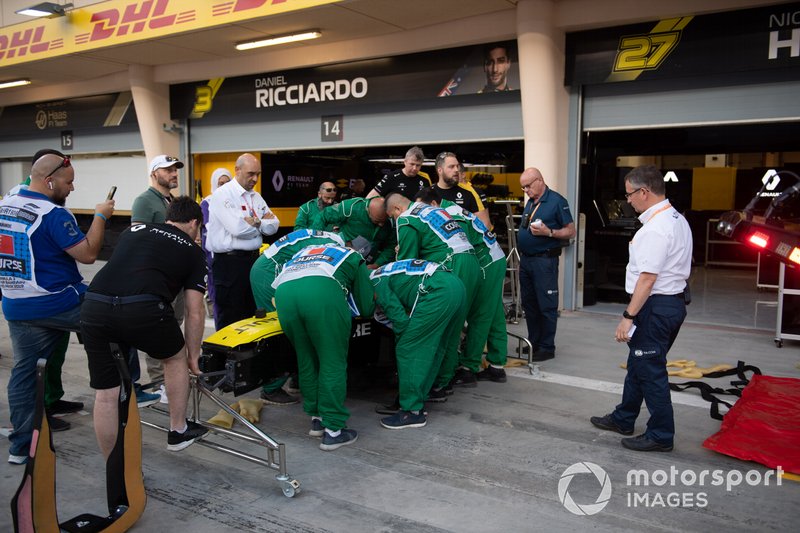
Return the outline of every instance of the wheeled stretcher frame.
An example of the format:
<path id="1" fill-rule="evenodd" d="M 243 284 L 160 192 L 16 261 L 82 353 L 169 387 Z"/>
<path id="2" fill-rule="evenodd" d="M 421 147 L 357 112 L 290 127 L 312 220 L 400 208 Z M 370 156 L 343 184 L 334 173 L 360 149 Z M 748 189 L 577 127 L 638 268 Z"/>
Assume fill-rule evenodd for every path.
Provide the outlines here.
<path id="1" fill-rule="evenodd" d="M 199 376 L 190 375 L 190 384 L 191 420 L 209 429 L 211 435 L 216 434 L 222 435 L 266 447 L 266 458 L 250 454 L 210 440 L 208 434 L 201 439 L 197 439 L 194 443 L 279 471 L 275 477 L 285 497 L 292 498 L 301 491 L 300 482 L 289 475 L 287 469 L 285 444 L 277 442 L 225 403 L 214 391 L 230 381 L 234 376 L 232 367 L 227 369 L 228 363 L 225 370 L 204 373 Z M 218 407 L 222 409 L 249 430 L 249 434 L 220 427 L 206 422 L 200 419 L 200 403 L 203 397 L 207 398 Z M 169 432 L 169 428 L 152 422 L 141 420 L 143 425 L 165 432 Z M 149 409 L 169 416 L 168 410 L 155 403 Z"/>

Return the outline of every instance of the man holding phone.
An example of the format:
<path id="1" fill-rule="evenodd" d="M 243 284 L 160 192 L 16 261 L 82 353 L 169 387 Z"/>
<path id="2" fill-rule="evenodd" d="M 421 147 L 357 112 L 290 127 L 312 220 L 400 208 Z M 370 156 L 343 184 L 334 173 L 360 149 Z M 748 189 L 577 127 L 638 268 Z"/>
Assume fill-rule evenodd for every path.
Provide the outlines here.
<path id="1" fill-rule="evenodd" d="M 14 355 L 14 365 L 8 385 L 8 402 L 13 430 L 10 436 L 9 463 L 22 464 L 27 462 L 32 438 L 36 388 L 36 359 L 44 357 L 59 365 L 57 345 L 63 340 L 64 332 L 79 331 L 79 315 L 82 298 L 87 289 L 76 263 L 93 264 L 102 246 L 106 220 L 114 212 L 114 200 L 107 200 L 96 205 L 92 224 L 86 235 L 81 231 L 73 215 L 63 206 L 74 187 L 75 173 L 70 159 L 59 152 L 49 150 L 40 152 L 34 158 L 29 187 L 0 201 L 3 225 L 0 229 L 0 243 L 7 258 L 0 268 L 0 286 L 2 290 L 2 308 L 8 324 Z"/>

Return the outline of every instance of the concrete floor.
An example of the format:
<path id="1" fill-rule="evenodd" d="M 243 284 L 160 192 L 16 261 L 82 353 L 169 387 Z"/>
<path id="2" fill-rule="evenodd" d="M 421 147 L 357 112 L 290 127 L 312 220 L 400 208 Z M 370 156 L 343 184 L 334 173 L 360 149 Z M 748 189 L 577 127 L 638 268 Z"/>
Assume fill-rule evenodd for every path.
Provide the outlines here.
<path id="1" fill-rule="evenodd" d="M 289 473 L 302 483 L 302 492 L 292 499 L 283 496 L 272 470 L 196 445 L 176 454 L 166 450 L 165 433 L 143 427 L 143 469 L 149 503 L 135 531 L 254 532 L 413 532 L 634 531 L 758 531 L 795 529 L 800 483 L 784 480 L 781 486 L 725 486 L 631 487 L 625 483 L 630 469 L 693 471 L 714 470 L 766 473 L 767 467 L 718 454 L 702 447 L 703 440 L 717 431 L 720 423 L 710 418 L 706 404 L 693 393 L 673 393 L 677 433 L 673 453 L 641 454 L 622 449 L 618 435 L 594 429 L 587 417 L 609 413 L 620 398 L 625 350 L 612 339 L 617 313 L 564 312 L 559 322 L 557 358 L 540 365 L 541 375 L 535 378 L 524 368 L 510 368 L 508 384 L 481 383 L 475 389 L 459 389 L 446 403 L 429 405 L 428 427 L 398 431 L 383 430 L 373 409 L 377 402 L 392 399 L 390 390 L 376 386 L 349 394 L 350 426 L 360 431 L 357 443 L 330 453 L 318 450 L 319 440 L 307 436 L 308 420 L 299 405 L 263 408 L 259 427 L 287 447 Z M 746 360 L 770 375 L 800 377 L 800 342 L 787 342 L 781 350 L 773 344 L 774 331 L 691 322 L 684 325 L 669 359 L 695 359 L 700 367 Z M 104 513 L 104 474 L 89 412 L 67 415 L 74 428 L 56 436 L 59 517 L 64 520 L 82 512 Z M 578 516 L 568 511 L 559 499 L 559 483 L 566 468 L 578 462 L 592 462 L 607 471 L 613 489 L 606 508 L 591 516 Z M 92 404 L 84 353 L 73 337 L 63 373 L 67 397 Z M 570 498 L 579 505 L 596 503 L 601 485 L 591 474 L 576 474 L 568 486 Z M 0 501 L 10 502 L 24 469 L 0 461 Z M 0 323 L 0 390 L 6 388 L 12 362 L 7 328 Z M 657 505 L 669 493 L 679 493 L 683 506 Z M 12 527 L 7 504 L 0 513 L 0 532 Z M 7 400 L 0 396 L 0 424 L 8 424 Z M 633 505 L 633 493 L 650 499 L 657 506 Z M 161 415 L 145 408 L 141 418 L 160 422 Z M 525 326 L 509 325 L 509 330 L 523 335 Z M 211 416 L 217 409 L 205 404 L 203 417 Z M 647 417 L 642 416 L 636 429 L 642 431 Z M 696 308 L 688 308 L 691 321 Z"/>

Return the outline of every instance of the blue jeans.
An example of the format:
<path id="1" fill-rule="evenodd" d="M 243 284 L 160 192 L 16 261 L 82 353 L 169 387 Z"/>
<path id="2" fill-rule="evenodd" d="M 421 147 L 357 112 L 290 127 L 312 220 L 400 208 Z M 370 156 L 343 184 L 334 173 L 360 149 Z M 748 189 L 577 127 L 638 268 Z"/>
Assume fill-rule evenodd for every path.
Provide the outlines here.
<path id="1" fill-rule="evenodd" d="M 619 427 L 625 430 L 633 429 L 635 421 L 639 414 L 642 402 L 645 402 L 650 415 L 645 433 L 646 437 L 659 443 L 668 446 L 673 444 L 675 430 L 668 375 L 666 367 L 667 354 L 675 340 L 686 315 L 686 308 L 681 296 L 651 295 L 637 314 L 634 324 L 638 327 L 628 344 L 629 352 L 622 400 L 612 414 L 612 418 Z"/>
<path id="2" fill-rule="evenodd" d="M 559 257 L 540 257 L 520 256 L 520 279 L 522 306 L 524 310 L 528 332 L 528 339 L 535 350 L 555 353 L 555 338 L 558 314 L 558 273 Z"/>
<path id="3" fill-rule="evenodd" d="M 47 318 L 22 321 L 9 320 L 8 324 L 14 355 L 14 363 L 8 385 L 8 401 L 13 432 L 9 435 L 10 445 L 9 453 L 15 455 L 28 455 L 32 436 L 36 397 L 36 370 L 37 360 L 41 358 L 49 359 L 55 347 L 61 339 L 64 331 L 80 331 L 80 305 L 70 310 Z"/>

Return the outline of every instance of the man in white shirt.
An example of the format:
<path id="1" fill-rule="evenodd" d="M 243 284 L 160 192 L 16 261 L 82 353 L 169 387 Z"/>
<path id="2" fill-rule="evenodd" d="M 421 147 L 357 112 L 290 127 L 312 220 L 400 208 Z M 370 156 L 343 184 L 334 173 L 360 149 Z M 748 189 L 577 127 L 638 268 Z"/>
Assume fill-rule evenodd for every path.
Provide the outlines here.
<path id="1" fill-rule="evenodd" d="M 249 279 L 249 273 L 263 242 L 262 235 L 274 235 L 279 227 L 279 220 L 270 210 L 263 198 L 253 190 L 261 173 L 261 162 L 252 154 L 244 153 L 236 161 L 234 179 L 218 188 L 209 198 L 209 220 L 207 230 L 206 249 L 214 254 L 212 271 L 217 303 L 220 315 L 216 322 L 220 329 L 236 321 L 253 316 L 255 307 Z"/>
<path id="2" fill-rule="evenodd" d="M 621 442 L 624 447 L 638 451 L 672 451 L 674 436 L 674 420 L 666 365 L 668 352 L 678 334 L 686 314 L 685 292 L 691 270 L 692 236 L 687 220 L 671 206 L 665 195 L 665 186 L 661 172 L 653 165 L 634 168 L 625 178 L 625 196 L 636 212 L 640 213 L 639 219 L 643 225 L 636 233 L 629 247 L 629 262 L 626 269 L 626 291 L 632 296 L 614 333 L 617 342 L 627 342 L 629 349 L 622 401 L 611 414 L 601 417 L 591 417 L 591 423 L 601 429 L 631 435 L 643 401 L 645 401 L 650 415 L 645 432 L 635 437 L 623 438 Z"/>

